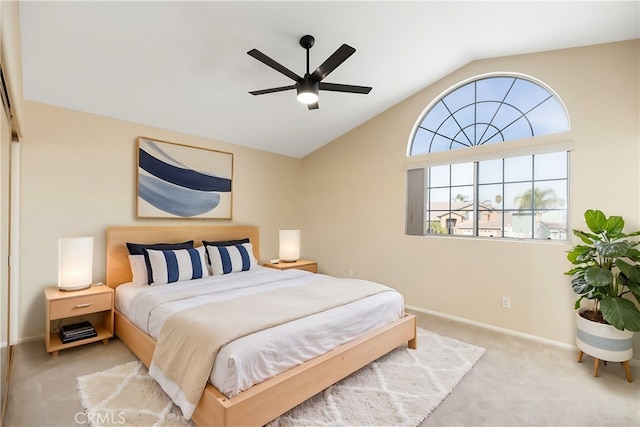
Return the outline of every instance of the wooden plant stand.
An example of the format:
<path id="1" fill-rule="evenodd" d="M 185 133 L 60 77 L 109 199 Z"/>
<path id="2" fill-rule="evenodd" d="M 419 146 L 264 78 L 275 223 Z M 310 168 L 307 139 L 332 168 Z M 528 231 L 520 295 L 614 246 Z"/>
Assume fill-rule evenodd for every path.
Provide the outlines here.
<path id="1" fill-rule="evenodd" d="M 633 380 L 629 364 L 629 361 L 624 361 L 619 363 L 623 366 L 625 371 L 626 377 L 628 383 L 633 383 Z M 594 357 L 594 377 L 598 377 L 600 359 Z M 578 363 L 581 363 L 584 352 L 580 351 L 577 359 Z M 605 366 L 607 365 L 607 361 L 604 361 Z"/>

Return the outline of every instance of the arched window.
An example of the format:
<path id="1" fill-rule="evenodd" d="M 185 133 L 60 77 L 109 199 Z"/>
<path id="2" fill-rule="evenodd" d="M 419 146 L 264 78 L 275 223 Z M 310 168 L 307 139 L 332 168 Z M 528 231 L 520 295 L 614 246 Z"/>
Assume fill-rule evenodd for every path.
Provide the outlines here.
<path id="1" fill-rule="evenodd" d="M 536 137 L 569 131 L 569 121 L 565 108 L 556 95 L 542 84 L 520 76 L 501 75 L 480 78 L 458 86 L 432 102 L 416 126 L 408 150 L 409 156 L 426 155 L 426 167 L 408 168 L 407 234 L 435 234 L 463 236 L 563 240 L 567 240 L 568 150 L 565 144 L 549 144 L 547 139 L 543 149 L 536 145 Z M 502 149 L 486 150 L 477 158 L 460 149 L 497 144 L 513 140 L 523 141 L 523 147 L 512 152 Z M 429 154 L 456 150 L 442 159 L 432 164 L 428 162 Z"/>
<path id="2" fill-rule="evenodd" d="M 435 102 L 427 111 L 414 134 L 409 155 L 416 155 L 444 151 L 562 132 L 570 129 L 566 112 L 559 100 L 550 91 L 539 84 L 530 80 L 513 76 L 493 76 L 472 81 L 454 89 Z"/>

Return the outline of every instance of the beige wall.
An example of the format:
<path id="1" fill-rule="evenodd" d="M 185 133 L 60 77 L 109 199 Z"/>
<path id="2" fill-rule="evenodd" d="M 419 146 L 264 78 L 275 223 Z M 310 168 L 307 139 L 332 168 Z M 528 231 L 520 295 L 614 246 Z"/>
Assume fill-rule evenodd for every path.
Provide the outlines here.
<path id="1" fill-rule="evenodd" d="M 299 189 L 301 160 L 297 159 L 70 110 L 27 101 L 25 107 L 26 137 L 21 140 L 21 252 L 19 324 L 19 339 L 41 335 L 44 330 L 44 287 L 57 285 L 57 241 L 60 236 L 94 236 L 94 281 L 105 281 L 105 230 L 108 225 L 177 225 L 205 221 L 215 224 L 255 224 L 261 228 L 261 253 L 263 260 L 278 257 L 278 229 L 283 228 L 296 228 L 300 226 Z M 135 210 L 136 186 L 135 152 L 137 136 L 220 150 L 234 153 L 233 200 L 233 220 L 170 220 L 136 219 Z M 284 188 L 288 191 L 273 191 Z"/>
<path id="2" fill-rule="evenodd" d="M 427 105 L 444 91 L 464 80 L 487 73 L 502 72 L 522 73 L 543 81 L 559 94 L 569 112 L 572 128 L 568 135 L 574 146 L 571 159 L 570 220 L 573 228 L 584 228 L 582 213 L 590 207 L 627 218 L 627 231 L 640 229 L 639 120 L 640 42 L 634 41 L 477 61 L 463 67 L 303 159 L 302 163 L 305 191 L 302 203 L 302 226 L 306 245 L 305 256 L 317 259 L 322 272 L 345 277 L 351 268 L 355 276 L 391 284 L 403 293 L 407 304 L 453 316 L 569 344 L 574 342 L 573 294 L 563 273 L 571 267 L 564 257 L 570 245 L 556 242 L 522 242 L 501 240 L 406 236 L 404 232 L 406 151 L 412 128 Z M 501 309 L 501 296 L 511 297 L 511 309 Z M 635 355 L 640 354 L 640 334 L 635 335 Z"/>
<path id="3" fill-rule="evenodd" d="M 462 68 L 303 159 L 296 159 L 27 101 L 24 105 L 25 135 L 21 156 L 21 253 L 19 339 L 40 335 L 44 328 L 43 288 L 55 284 L 57 276 L 57 238 L 66 235 L 94 235 L 94 280 L 104 280 L 104 230 L 107 225 L 150 224 L 189 224 L 189 220 L 136 220 L 135 215 L 135 138 L 139 136 L 234 152 L 234 220 L 214 222 L 256 224 L 260 226 L 262 259 L 277 257 L 277 229 L 301 227 L 303 231 L 303 256 L 318 259 L 321 271 L 343 277 L 352 268 L 354 275 L 390 284 L 403 292 L 409 305 L 566 343 L 573 343 L 575 333 L 572 306 L 575 299 L 562 272 L 570 267 L 564 257 L 569 244 L 408 236 L 404 235 L 406 149 L 411 129 L 428 103 L 449 87 L 474 76 L 499 71 L 519 72 L 539 79 L 555 90 L 566 104 L 572 123 L 571 220 L 574 227 L 582 227 L 582 212 L 589 207 L 626 217 L 629 229 L 640 229 L 639 122 L 639 40 L 628 42 L 478 61 Z M 618 154 L 600 167 L 608 171 L 606 180 L 593 179 L 593 171 L 606 153 Z M 512 309 L 500 309 L 500 296 L 510 296 Z M 639 337 L 636 333 L 636 354 L 640 354 Z"/>

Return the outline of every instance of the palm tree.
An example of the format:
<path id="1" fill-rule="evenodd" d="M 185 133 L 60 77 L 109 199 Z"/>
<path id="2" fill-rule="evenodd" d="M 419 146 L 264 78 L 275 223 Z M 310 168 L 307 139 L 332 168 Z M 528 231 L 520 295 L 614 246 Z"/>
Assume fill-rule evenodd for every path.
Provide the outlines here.
<path id="1" fill-rule="evenodd" d="M 555 206 L 562 202 L 562 199 L 558 199 L 554 190 L 550 188 L 542 189 L 536 187 L 532 190 L 530 189 L 524 192 L 521 196 L 517 196 L 515 199 L 516 204 L 519 209 L 526 210 L 535 209 L 534 214 L 534 218 L 536 223 L 540 222 L 543 213 L 542 210 Z"/>
<path id="2" fill-rule="evenodd" d="M 543 209 L 552 207 L 560 202 L 556 195 L 555 190 L 549 188 L 543 189 L 537 188 L 526 190 L 522 195 L 515 197 L 515 203 L 519 209 L 532 209 L 532 205 L 534 209 Z"/>

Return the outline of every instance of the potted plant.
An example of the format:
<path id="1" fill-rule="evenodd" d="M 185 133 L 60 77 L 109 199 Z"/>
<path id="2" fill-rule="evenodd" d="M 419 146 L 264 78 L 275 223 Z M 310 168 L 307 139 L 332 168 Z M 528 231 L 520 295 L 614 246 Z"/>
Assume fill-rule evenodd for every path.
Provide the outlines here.
<path id="1" fill-rule="evenodd" d="M 582 243 L 574 246 L 567 254 L 567 259 L 576 266 L 564 274 L 572 276 L 571 285 L 573 290 L 579 297 L 575 304 L 577 324 L 577 332 L 576 343 L 581 351 L 580 360 L 583 352 L 596 358 L 596 376 L 598 359 L 607 361 L 624 362 L 627 370 L 627 379 L 630 379 L 627 361 L 633 356 L 633 331 L 640 331 L 640 311 L 634 302 L 627 297 L 633 296 L 640 304 L 640 251 L 635 247 L 640 243 L 628 238 L 640 235 L 640 230 L 627 234 L 623 232 L 625 223 L 622 217 L 618 216 L 607 217 L 601 210 L 587 210 L 584 215 L 586 224 L 590 232 L 573 229 L 573 234 L 580 238 Z M 591 300 L 591 309 L 581 309 L 583 300 Z"/>

